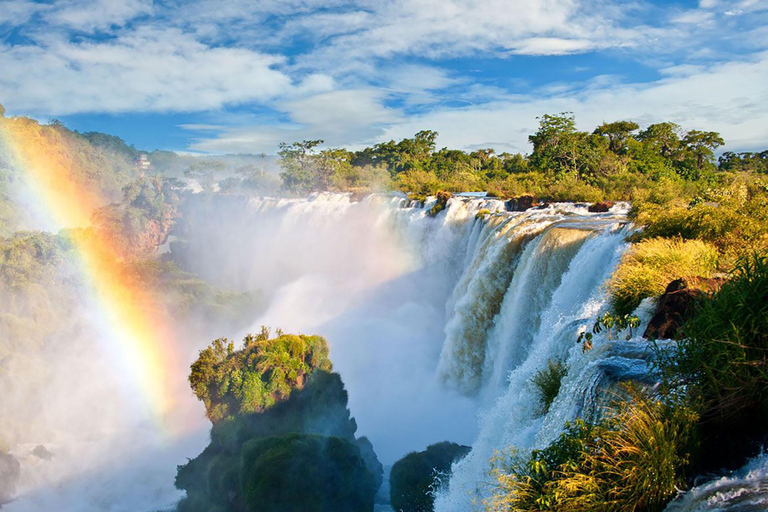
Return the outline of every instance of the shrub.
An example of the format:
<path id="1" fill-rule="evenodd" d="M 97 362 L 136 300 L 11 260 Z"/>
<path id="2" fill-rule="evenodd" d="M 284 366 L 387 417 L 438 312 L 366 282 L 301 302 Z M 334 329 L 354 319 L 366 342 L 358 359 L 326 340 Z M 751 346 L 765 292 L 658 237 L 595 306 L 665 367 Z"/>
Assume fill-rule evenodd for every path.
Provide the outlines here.
<path id="1" fill-rule="evenodd" d="M 429 446 L 425 451 L 410 453 L 395 463 L 390 473 L 390 499 L 392 507 L 398 512 L 431 512 L 434 507 L 434 492 L 437 487 L 445 483 L 452 464 L 466 455 L 471 448 L 446 441 Z"/>
<path id="2" fill-rule="evenodd" d="M 694 316 L 685 325 L 686 338 L 677 343 L 671 351 L 659 353 L 659 365 L 671 390 L 683 390 L 701 411 L 705 452 L 719 452 L 707 458 L 715 459 L 721 456 L 720 464 L 739 464 L 742 458 L 753 455 L 768 426 L 768 255 L 753 255 L 739 261 L 729 280 L 712 296 L 699 304 Z"/>
<path id="3" fill-rule="evenodd" d="M 546 413 L 554 400 L 558 395 L 563 377 L 567 374 L 567 367 L 562 361 L 549 359 L 545 368 L 536 372 L 532 379 L 542 407 L 542 413 Z"/>
<path id="4" fill-rule="evenodd" d="M 261 411 L 288 397 L 294 387 L 302 387 L 309 375 L 316 369 L 329 371 L 331 367 L 327 343 L 322 337 L 301 335 L 280 335 L 270 340 L 268 330 L 263 327 L 260 335 L 247 335 L 244 339 L 244 348 L 235 352 L 234 345 L 225 338 L 214 340 L 211 346 L 201 351 L 198 359 L 192 364 L 189 382 L 196 395 L 206 405 L 206 415 L 214 423 L 235 415 Z"/>
<path id="5" fill-rule="evenodd" d="M 497 455 L 493 461 L 494 493 L 485 501 L 486 511 L 545 511 L 644 512 L 660 511 L 684 484 L 683 471 L 687 463 L 687 455 L 695 416 L 689 409 L 669 405 L 645 396 L 635 389 L 628 387 L 629 397 L 611 408 L 611 415 L 595 426 L 579 420 L 566 425 L 564 432 L 552 444 L 525 457 L 513 451 L 506 457 Z"/>
<path id="6" fill-rule="evenodd" d="M 731 256 L 731 262 L 746 252 L 768 249 L 768 182 L 763 178 L 756 178 L 748 176 L 736 176 L 731 182 L 699 191 L 688 200 L 671 197 L 655 202 L 639 202 L 635 205 L 636 223 L 646 226 L 639 238 L 668 237 L 680 237 L 686 239 L 698 239 L 713 243 L 721 252 Z"/>
<path id="7" fill-rule="evenodd" d="M 611 293 L 614 311 L 620 316 L 631 313 L 644 298 L 662 295 L 670 281 L 681 278 L 708 277 L 717 269 L 718 253 L 715 247 L 703 241 L 691 240 L 655 238 L 642 241 L 636 244 L 626 253 L 608 285 Z"/>

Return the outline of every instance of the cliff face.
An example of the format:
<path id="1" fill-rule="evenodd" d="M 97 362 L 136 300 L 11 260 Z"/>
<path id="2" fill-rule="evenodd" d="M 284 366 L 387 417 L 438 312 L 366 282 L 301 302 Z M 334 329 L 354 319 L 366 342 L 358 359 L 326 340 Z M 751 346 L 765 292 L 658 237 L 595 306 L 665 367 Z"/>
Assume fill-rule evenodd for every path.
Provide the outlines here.
<path id="1" fill-rule="evenodd" d="M 15 495 L 17 485 L 20 475 L 20 463 L 10 454 L 0 452 L 0 509 L 2 505 L 12 500 Z"/>

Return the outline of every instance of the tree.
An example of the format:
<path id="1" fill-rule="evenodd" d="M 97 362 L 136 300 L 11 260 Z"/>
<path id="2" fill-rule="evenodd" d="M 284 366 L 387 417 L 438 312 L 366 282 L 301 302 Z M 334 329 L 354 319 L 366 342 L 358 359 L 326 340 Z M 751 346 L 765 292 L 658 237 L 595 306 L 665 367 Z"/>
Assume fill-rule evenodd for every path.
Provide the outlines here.
<path id="1" fill-rule="evenodd" d="M 216 174 L 220 173 L 226 168 L 226 164 L 219 160 L 214 160 L 206 158 L 201 158 L 190 165 L 184 172 L 185 176 L 198 182 L 202 189 L 209 192 L 213 190 L 213 186 L 216 179 Z"/>
<path id="2" fill-rule="evenodd" d="M 616 154 L 624 154 L 627 150 L 627 141 L 633 132 L 639 129 L 639 125 L 631 121 L 619 121 L 610 123 L 604 123 L 595 129 L 593 133 L 600 136 L 607 137 L 609 144 L 609 149 Z"/>
<path id="3" fill-rule="evenodd" d="M 639 140 L 648 144 L 654 148 L 662 156 L 666 158 L 672 158 L 679 148 L 680 144 L 680 126 L 674 123 L 668 122 L 664 122 L 651 125 L 639 133 L 638 138 Z"/>
<path id="4" fill-rule="evenodd" d="M 698 171 L 703 170 L 706 165 L 712 164 L 714 155 L 714 150 L 724 144 L 723 138 L 716 132 L 707 132 L 696 130 L 691 130 L 682 138 L 682 143 L 693 156 L 695 159 L 695 166 Z"/>
<path id="5" fill-rule="evenodd" d="M 538 132 L 529 136 L 529 140 L 533 145 L 533 152 L 530 158 L 530 163 L 537 169 L 541 171 L 551 171 L 557 175 L 564 174 L 578 175 L 582 169 L 582 162 L 580 162 L 580 155 L 586 134 L 576 130 L 575 119 L 572 113 L 564 112 L 557 115 L 544 114 L 540 119 Z"/>
<path id="6" fill-rule="evenodd" d="M 325 141 L 321 139 L 315 140 L 304 140 L 300 142 L 294 142 L 290 144 L 284 143 L 279 144 L 280 151 L 278 153 L 280 158 L 279 165 L 284 171 L 280 173 L 285 189 L 291 193 L 298 194 L 305 194 L 312 191 L 315 179 L 315 175 L 317 170 L 317 158 L 315 154 L 315 148 Z"/>

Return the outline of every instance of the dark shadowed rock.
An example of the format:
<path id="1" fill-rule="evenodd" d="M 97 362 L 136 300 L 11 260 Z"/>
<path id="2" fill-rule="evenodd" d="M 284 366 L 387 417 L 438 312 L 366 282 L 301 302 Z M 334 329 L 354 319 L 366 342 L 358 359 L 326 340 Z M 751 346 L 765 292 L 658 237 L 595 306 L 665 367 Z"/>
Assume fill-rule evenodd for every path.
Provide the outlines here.
<path id="1" fill-rule="evenodd" d="M 722 278 L 696 278 L 689 280 L 677 279 L 669 284 L 664 293 L 659 299 L 656 307 L 656 311 L 649 324 L 644 334 L 645 339 L 679 339 L 683 336 L 682 329 L 683 325 L 690 317 L 693 312 L 695 304 L 701 297 L 718 289 L 722 283 Z"/>
<path id="2" fill-rule="evenodd" d="M 8 503 L 14 496 L 16 492 L 16 488 L 20 475 L 20 463 L 10 454 L 0 452 L 0 507 L 4 503 Z"/>
<path id="3" fill-rule="evenodd" d="M 608 212 L 613 207 L 614 203 L 610 202 L 599 202 L 592 204 L 588 207 L 588 211 L 592 213 L 604 213 Z"/>
<path id="4" fill-rule="evenodd" d="M 505 202 L 505 207 L 507 211 L 520 212 L 525 211 L 533 207 L 536 203 L 536 198 L 531 195 L 523 195 L 516 198 L 512 198 Z"/>
<path id="5" fill-rule="evenodd" d="M 43 445 L 38 445 L 31 451 L 32 455 L 44 460 L 49 461 L 53 458 L 53 454 Z"/>

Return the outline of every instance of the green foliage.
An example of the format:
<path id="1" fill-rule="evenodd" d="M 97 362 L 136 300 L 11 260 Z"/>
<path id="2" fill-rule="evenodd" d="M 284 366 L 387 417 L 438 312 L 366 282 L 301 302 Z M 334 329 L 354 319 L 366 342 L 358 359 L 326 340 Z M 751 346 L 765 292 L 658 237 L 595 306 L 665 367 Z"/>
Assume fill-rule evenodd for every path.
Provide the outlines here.
<path id="1" fill-rule="evenodd" d="M 582 153 L 586 139 L 586 133 L 576 131 L 575 119 L 572 113 L 565 112 L 558 115 L 544 114 L 540 119 L 539 128 L 537 132 L 529 137 L 529 141 L 533 146 L 533 152 L 530 159 L 533 166 L 539 169 L 553 172 L 556 176 L 561 175 L 567 175 L 578 176 L 583 170 Z"/>
<path id="2" fill-rule="evenodd" d="M 694 240 L 652 238 L 634 244 L 623 257 L 609 284 L 614 310 L 621 317 L 632 313 L 644 298 L 662 295 L 669 282 L 682 278 L 708 277 L 717 269 L 718 253 L 715 247 L 705 242 Z"/>
<path id="3" fill-rule="evenodd" d="M 583 351 L 585 352 L 592 349 L 593 334 L 597 334 L 605 330 L 607 331 L 609 341 L 619 332 L 623 331 L 628 329 L 627 340 L 633 338 L 633 330 L 640 326 L 640 319 L 635 315 L 625 314 L 621 316 L 610 312 L 606 312 L 596 320 L 591 331 L 581 332 L 577 339 L 577 343 L 583 343 Z"/>
<path id="4" fill-rule="evenodd" d="M 636 223 L 646 226 L 644 230 L 636 239 L 659 237 L 681 237 L 685 239 L 699 239 L 713 244 L 727 257 L 727 261 L 734 261 L 740 254 L 768 249 L 768 178 L 745 175 L 732 177 L 724 183 L 700 190 L 687 201 L 680 201 L 673 198 L 648 199 L 639 201 L 635 206 Z"/>
<path id="5" fill-rule="evenodd" d="M 434 493 L 438 488 L 446 483 L 452 464 L 465 456 L 470 451 L 470 447 L 446 441 L 429 446 L 425 451 L 410 453 L 395 463 L 392 468 L 390 475 L 390 499 L 392 507 L 398 512 L 430 512 L 434 510 Z"/>
<path id="6" fill-rule="evenodd" d="M 177 217 L 178 196 L 171 180 L 154 177 L 148 179 L 142 178 L 124 187 L 122 201 L 96 210 L 93 216 L 94 223 L 102 240 L 109 242 L 123 259 L 143 259 L 153 256 L 158 246 L 165 241 Z"/>
<path id="7" fill-rule="evenodd" d="M 280 165 L 283 170 L 280 174 L 286 191 L 296 194 L 305 194 L 315 189 L 316 186 L 326 184 L 326 175 L 318 164 L 318 159 L 314 149 L 325 141 L 321 140 L 305 140 L 300 142 L 295 142 L 291 144 L 283 143 L 279 145 L 280 150 L 278 154 L 280 158 Z"/>
<path id="8" fill-rule="evenodd" d="M 236 352 L 233 344 L 224 338 L 214 340 L 209 347 L 201 351 L 198 359 L 192 364 L 189 382 L 196 396 L 205 404 L 207 417 L 214 423 L 237 415 L 261 411 L 288 397 L 294 387 L 302 387 L 310 373 L 316 369 L 331 371 L 327 342 L 319 336 L 293 335 L 280 334 L 275 338 L 269 339 L 269 329 L 263 328 L 259 335 L 247 335 L 243 341 L 244 347 Z"/>
<path id="9" fill-rule="evenodd" d="M 539 398 L 543 415 L 547 412 L 560 390 L 562 380 L 567 373 L 568 369 L 566 365 L 560 360 L 555 360 L 549 359 L 545 368 L 538 371 L 533 376 L 532 381 Z"/>
<path id="10" fill-rule="evenodd" d="M 614 404 L 608 417 L 594 426 L 579 420 L 569 424 L 559 438 L 546 448 L 532 451 L 528 456 L 513 451 L 495 457 L 491 474 L 495 482 L 492 495 L 485 502 L 487 511 L 630 512 L 660 511 L 685 483 L 684 474 L 695 416 L 689 409 L 664 403 L 650 398 L 633 388 L 627 388 L 629 398 Z"/>
<path id="11" fill-rule="evenodd" d="M 292 512 L 299 510 L 311 512 L 373 511 L 373 498 L 376 491 L 373 477 L 364 464 L 359 448 L 352 442 L 343 438 L 301 434 L 290 434 L 283 436 L 254 439 L 243 446 L 242 484 L 246 510 L 255 512 L 263 510 Z"/>
<path id="12" fill-rule="evenodd" d="M 729 279 L 715 294 L 701 302 L 694 317 L 685 325 L 686 339 L 681 340 L 670 352 L 661 352 L 659 365 L 666 375 L 669 388 L 686 390 L 702 411 L 702 415 L 726 429 L 731 425 L 750 424 L 761 430 L 768 427 L 768 256 L 754 254 L 739 261 Z"/>
<path id="13" fill-rule="evenodd" d="M 720 169 L 730 171 L 741 172 L 768 173 L 768 151 L 756 152 L 746 152 L 736 153 L 728 151 L 722 154 L 718 160 Z"/>

